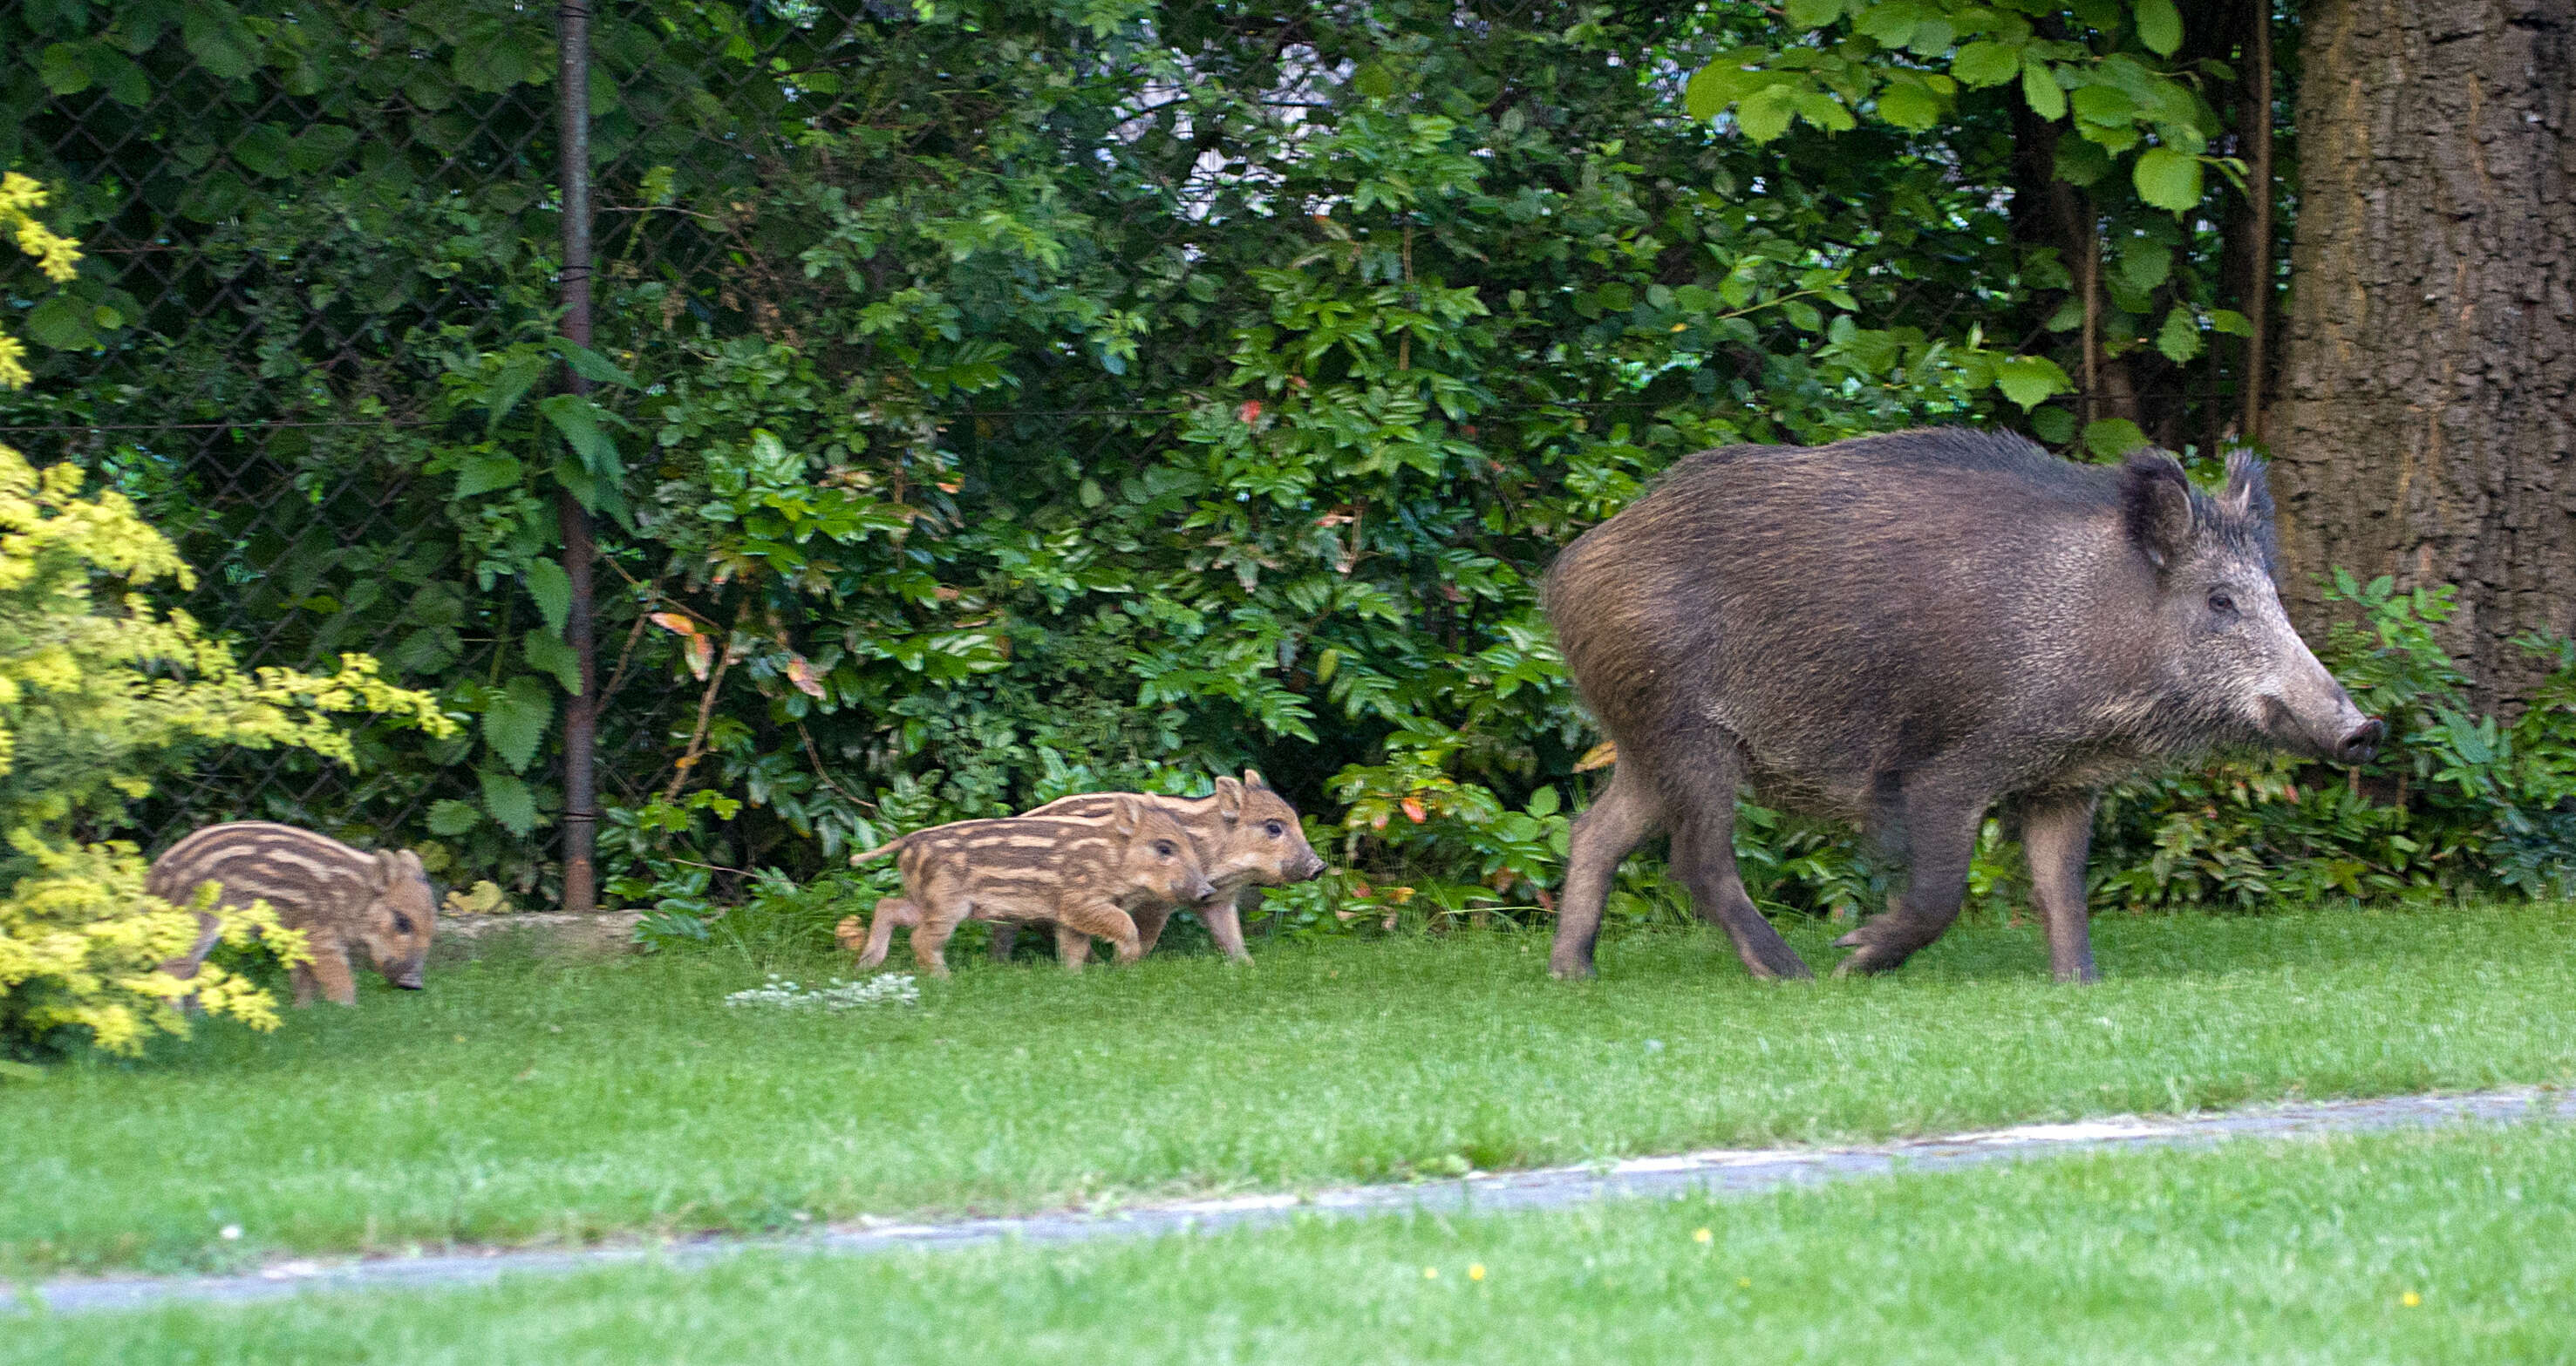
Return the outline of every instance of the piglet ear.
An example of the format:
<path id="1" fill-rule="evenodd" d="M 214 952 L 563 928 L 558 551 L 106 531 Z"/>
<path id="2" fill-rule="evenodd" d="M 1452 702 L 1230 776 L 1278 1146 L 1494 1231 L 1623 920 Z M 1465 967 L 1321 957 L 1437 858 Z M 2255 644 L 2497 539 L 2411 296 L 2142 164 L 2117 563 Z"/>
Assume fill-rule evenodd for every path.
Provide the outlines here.
<path id="1" fill-rule="evenodd" d="M 1141 807 L 1132 797 L 1122 794 L 1113 799 L 1113 825 L 1120 835 L 1130 837 L 1134 835 L 1143 815 Z"/>
<path id="2" fill-rule="evenodd" d="M 1230 821 L 1238 820 L 1245 797 L 1243 785 L 1229 777 L 1218 777 L 1215 782 L 1218 811 L 1223 819 Z"/>
<path id="3" fill-rule="evenodd" d="M 2233 517 L 2254 519 L 2268 524 L 2274 518 L 2274 504 L 2268 489 L 2267 464 L 2248 450 L 2240 449 L 2230 454 L 2227 461 L 2227 481 L 2219 502 L 2223 510 Z"/>
<path id="4" fill-rule="evenodd" d="M 1267 785 L 1261 774 L 1255 770 L 1248 768 L 1243 772 L 1243 783 L 1246 788 L 1267 790 Z"/>
<path id="5" fill-rule="evenodd" d="M 390 889 L 404 879 L 406 872 L 404 861 L 410 851 L 378 851 L 372 856 L 377 870 L 377 883 L 380 889 Z M 418 867 L 415 859 L 413 867 Z"/>
<path id="6" fill-rule="evenodd" d="M 2123 507 L 2128 533 L 2160 571 L 2187 547 L 2196 525 L 2189 484 L 2179 461 L 2170 452 L 2144 451 L 2130 457 L 2121 470 Z"/>

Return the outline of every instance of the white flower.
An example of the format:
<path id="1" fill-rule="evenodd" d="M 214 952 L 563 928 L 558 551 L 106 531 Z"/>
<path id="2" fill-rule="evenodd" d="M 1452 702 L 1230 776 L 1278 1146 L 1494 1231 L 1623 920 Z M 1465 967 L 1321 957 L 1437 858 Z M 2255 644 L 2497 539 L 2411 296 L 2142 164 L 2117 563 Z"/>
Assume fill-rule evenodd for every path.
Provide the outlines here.
<path id="1" fill-rule="evenodd" d="M 827 987 L 807 988 L 771 973 L 761 987 L 735 992 L 723 998 L 728 1006 L 765 1005 L 791 1009 L 816 1008 L 838 1011 L 878 1004 L 918 1005 L 920 993 L 912 974 L 886 973 L 862 982 L 851 982 L 835 977 Z"/>

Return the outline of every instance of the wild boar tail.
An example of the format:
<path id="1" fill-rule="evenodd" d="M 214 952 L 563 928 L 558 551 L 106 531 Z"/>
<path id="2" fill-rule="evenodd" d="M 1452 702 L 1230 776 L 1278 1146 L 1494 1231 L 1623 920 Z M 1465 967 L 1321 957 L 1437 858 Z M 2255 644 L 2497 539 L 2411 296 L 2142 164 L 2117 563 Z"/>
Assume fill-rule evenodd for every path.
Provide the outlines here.
<path id="1" fill-rule="evenodd" d="M 865 852 L 853 854 L 849 861 L 851 866 L 857 866 L 898 852 L 909 837 L 898 838 Z"/>

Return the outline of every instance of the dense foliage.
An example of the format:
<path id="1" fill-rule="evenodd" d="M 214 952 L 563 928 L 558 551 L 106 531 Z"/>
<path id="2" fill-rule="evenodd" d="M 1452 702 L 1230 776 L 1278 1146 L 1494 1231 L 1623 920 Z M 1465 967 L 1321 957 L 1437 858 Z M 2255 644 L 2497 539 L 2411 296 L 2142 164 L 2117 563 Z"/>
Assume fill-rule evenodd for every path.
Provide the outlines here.
<path id="1" fill-rule="evenodd" d="M 600 8 L 591 100 L 600 248 L 593 347 L 559 341 L 551 8 L 472 0 L 51 2 L 8 13 L 0 133 L 64 192 L 73 224 L 137 246 L 28 319 L 38 385 L 0 407 L 133 495 L 202 563 L 239 567 L 195 600 L 282 660 L 365 647 L 472 726 L 445 740 L 370 730 L 357 786 L 262 783 L 255 812 L 204 794 L 164 818 L 259 814 L 418 843 L 436 868 L 546 894 L 555 725 L 575 688 L 556 497 L 592 510 L 605 547 L 600 657 L 610 891 L 684 934 L 768 867 L 808 876 L 885 833 L 1103 785 L 1187 789 L 1249 764 L 1293 794 L 1352 873 L 1275 901 L 1313 929 L 1437 914 L 1541 914 L 1589 746 L 1531 594 L 1554 548 L 1623 505 L 1679 454 L 1730 440 L 1813 442 L 1922 422 L 2015 423 L 2082 456 L 2215 431 L 2226 396 L 2145 401 L 2241 322 L 2220 225 L 2236 222 L 2223 45 L 2169 28 L 2173 4 L 1715 4 L 1671 12 L 1550 4 L 777 3 L 658 0 Z M 2134 904 L 2389 886 L 2489 889 L 2562 867 L 2567 834 L 2539 754 L 2566 742 L 2563 706 L 2507 730 L 2459 716 L 2423 640 L 2381 642 L 2414 741 L 2329 809 L 2303 775 L 2226 767 L 2127 796 L 2106 811 L 2104 871 Z M 1841 836 L 1749 813 L 1746 867 L 1768 905 L 1836 912 L 1872 894 Z M 2292 840 L 2343 872 L 2292 876 L 2249 841 Z M 1673 896 L 1645 871 L 1622 888 L 1627 914 L 1669 914 Z M 2512 736 L 2518 767 L 2436 736 Z M 2117 404 L 2072 386 L 2146 364 Z"/>
<path id="2" fill-rule="evenodd" d="M 304 749 L 346 764 L 355 757 L 335 718 L 361 712 L 438 731 L 454 729 L 428 696 L 382 683 L 372 659 L 349 655 L 329 678 L 267 668 L 246 674 L 186 616 L 158 614 L 131 591 L 190 571 L 119 493 L 81 498 L 82 472 L 68 465 L 37 472 L 16 451 L 0 444 L 0 780 L 0 1064 L 52 1042 L 68 1028 L 110 1052 L 134 1052 L 151 1033 L 187 1031 L 176 1000 L 192 993 L 204 1010 L 274 1027 L 274 1005 L 263 988 L 213 963 L 187 983 L 154 970 L 198 940 L 200 906 L 174 906 L 144 893 L 145 862 L 131 841 L 81 842 L 71 833 L 82 824 L 117 827 L 127 804 L 216 745 Z M 264 903 L 216 913 L 222 942 L 242 948 L 264 934 L 267 951 L 291 962 L 303 946 Z"/>

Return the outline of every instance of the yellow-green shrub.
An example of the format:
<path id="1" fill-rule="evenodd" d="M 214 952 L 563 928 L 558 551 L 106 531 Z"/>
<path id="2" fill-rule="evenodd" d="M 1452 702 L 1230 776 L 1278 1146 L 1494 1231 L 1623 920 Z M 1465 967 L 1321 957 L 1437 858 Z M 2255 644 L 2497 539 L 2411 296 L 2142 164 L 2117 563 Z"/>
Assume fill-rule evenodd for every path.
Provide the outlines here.
<path id="1" fill-rule="evenodd" d="M 206 1009 L 265 1029 L 276 1021 L 266 992 L 214 965 L 184 984 L 153 969 L 187 949 L 199 932 L 194 914 L 143 894 L 145 863 L 133 843 L 82 839 L 120 826 L 127 804 L 211 745 L 296 746 L 350 764 L 352 746 L 333 718 L 353 713 L 389 717 L 445 735 L 454 728 L 429 695 L 391 686 L 368 656 L 343 655 L 339 672 L 325 677 L 267 668 L 247 674 L 184 613 L 156 611 L 137 590 L 155 581 L 194 582 L 174 548 L 113 491 L 82 498 L 83 473 L 68 464 L 37 471 L 16 450 L 0 445 L 0 839 L 0 1054 L 31 1052 L 67 1027 L 83 1028 L 96 1047 L 131 1054 L 156 1032 L 186 1032 L 176 998 L 193 992 Z M 242 944 L 264 929 L 271 948 L 300 955 L 300 937 L 279 935 L 265 906 L 222 916 L 224 939 Z"/>

